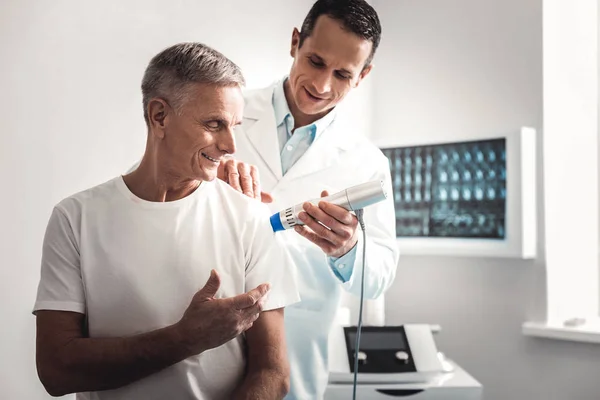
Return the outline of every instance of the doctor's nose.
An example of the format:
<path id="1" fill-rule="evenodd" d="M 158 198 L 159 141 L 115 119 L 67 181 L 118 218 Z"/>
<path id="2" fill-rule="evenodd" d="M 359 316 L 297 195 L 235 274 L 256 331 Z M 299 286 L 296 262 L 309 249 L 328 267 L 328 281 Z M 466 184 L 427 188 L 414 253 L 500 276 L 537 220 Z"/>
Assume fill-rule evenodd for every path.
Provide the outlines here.
<path id="1" fill-rule="evenodd" d="M 328 72 L 324 72 L 319 74 L 314 78 L 313 85 L 318 93 L 314 93 L 317 95 L 328 94 L 331 90 L 331 76 Z"/>

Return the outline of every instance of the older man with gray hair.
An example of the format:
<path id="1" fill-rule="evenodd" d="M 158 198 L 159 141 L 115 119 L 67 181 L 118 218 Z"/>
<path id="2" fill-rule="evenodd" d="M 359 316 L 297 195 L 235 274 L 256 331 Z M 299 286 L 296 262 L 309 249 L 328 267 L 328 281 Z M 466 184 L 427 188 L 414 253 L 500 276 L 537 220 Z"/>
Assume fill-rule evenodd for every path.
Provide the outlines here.
<path id="1" fill-rule="evenodd" d="M 244 102 L 241 91 L 245 81 L 238 67 L 217 51 L 198 43 L 182 43 L 164 50 L 152 59 L 142 81 L 144 115 L 148 129 L 146 149 L 138 169 L 66 198 L 53 208 L 44 239 L 40 281 L 34 310 L 37 322 L 37 365 L 39 378 L 53 397 L 77 392 L 77 399 L 119 400 L 124 399 L 282 399 L 289 389 L 289 368 L 286 356 L 283 307 L 299 300 L 290 258 L 271 231 L 267 206 L 239 193 L 215 177 L 222 157 L 235 151 L 233 130 L 242 120 Z"/>

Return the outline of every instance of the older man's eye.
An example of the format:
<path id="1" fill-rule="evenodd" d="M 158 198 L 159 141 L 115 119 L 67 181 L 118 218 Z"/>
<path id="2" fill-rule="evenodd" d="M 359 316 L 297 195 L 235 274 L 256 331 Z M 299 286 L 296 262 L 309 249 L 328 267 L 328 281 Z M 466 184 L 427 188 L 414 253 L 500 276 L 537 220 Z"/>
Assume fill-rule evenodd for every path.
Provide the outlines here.
<path id="1" fill-rule="evenodd" d="M 221 125 L 222 124 L 218 121 L 210 121 L 206 124 L 209 129 L 219 129 Z"/>

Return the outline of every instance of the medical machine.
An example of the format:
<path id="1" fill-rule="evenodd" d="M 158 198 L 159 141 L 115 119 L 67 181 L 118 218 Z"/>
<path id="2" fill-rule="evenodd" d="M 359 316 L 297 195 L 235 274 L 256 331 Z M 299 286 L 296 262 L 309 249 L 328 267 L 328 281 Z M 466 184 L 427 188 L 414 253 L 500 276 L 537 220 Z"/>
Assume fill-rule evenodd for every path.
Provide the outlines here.
<path id="1" fill-rule="evenodd" d="M 307 201 L 317 206 L 319 202 L 324 201 L 337 205 L 349 211 L 356 211 L 362 209 L 367 206 L 377 203 L 386 199 L 387 195 L 383 181 L 377 180 L 354 186 L 346 189 L 326 197 L 311 200 Z M 304 224 L 298 219 L 298 215 L 303 209 L 304 202 L 284 210 L 271 216 L 270 221 L 274 232 L 292 228 L 297 225 Z"/>
<path id="2" fill-rule="evenodd" d="M 352 398 L 354 380 L 357 380 L 356 399 L 363 400 L 382 400 L 401 397 L 415 400 L 482 400 L 482 385 L 464 370 L 438 352 L 430 325 L 422 324 L 407 324 L 400 326 L 362 326 L 362 336 L 358 353 L 355 347 L 357 331 L 357 326 L 336 326 L 337 332 L 330 337 L 330 346 L 337 347 L 330 352 L 330 372 L 329 381 L 324 400 L 347 400 Z M 358 359 L 358 369 L 356 377 L 354 368 L 356 364 L 355 353 Z"/>

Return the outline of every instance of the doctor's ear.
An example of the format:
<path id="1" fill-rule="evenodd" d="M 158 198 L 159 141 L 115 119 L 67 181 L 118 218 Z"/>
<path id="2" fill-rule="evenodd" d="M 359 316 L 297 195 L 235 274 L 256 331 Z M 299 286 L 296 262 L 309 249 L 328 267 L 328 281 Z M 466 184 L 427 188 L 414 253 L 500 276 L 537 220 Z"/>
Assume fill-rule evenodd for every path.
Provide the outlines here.
<path id="1" fill-rule="evenodd" d="M 354 85 L 354 88 L 358 87 L 361 82 L 371 71 L 373 67 L 373 64 L 370 64 L 364 68 L 363 69 L 360 73 L 357 80 Z"/>
<path id="2" fill-rule="evenodd" d="M 291 57 L 295 58 L 297 50 L 298 50 L 300 41 L 300 33 L 297 28 L 293 29 L 292 37 L 290 53 Z"/>
<path id="3" fill-rule="evenodd" d="M 160 138 L 164 138 L 166 124 L 167 124 L 169 115 L 172 110 L 169 106 L 163 99 L 158 98 L 154 98 L 149 101 L 147 111 L 149 127 L 152 134 Z"/>

